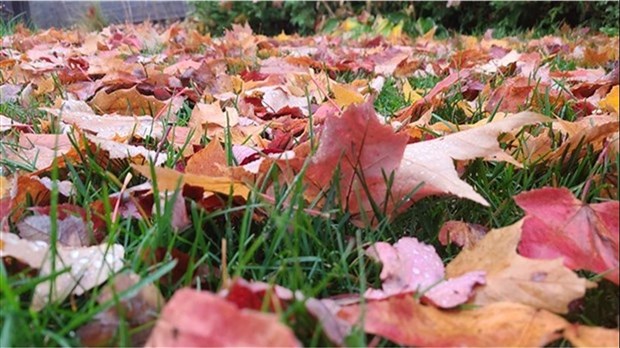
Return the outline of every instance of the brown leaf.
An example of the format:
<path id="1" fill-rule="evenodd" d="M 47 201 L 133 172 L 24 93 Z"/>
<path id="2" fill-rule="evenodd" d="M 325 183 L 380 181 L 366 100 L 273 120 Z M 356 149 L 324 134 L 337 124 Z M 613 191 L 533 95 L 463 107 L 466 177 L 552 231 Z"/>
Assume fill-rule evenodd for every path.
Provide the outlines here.
<path id="1" fill-rule="evenodd" d="M 488 231 L 488 229 L 483 226 L 476 224 L 468 223 L 461 221 L 452 221 L 452 220 L 444 223 L 439 231 L 438 238 L 443 246 L 453 243 L 466 249 L 472 248 L 481 240 L 482 240 Z"/>
<path id="2" fill-rule="evenodd" d="M 485 286 L 478 288 L 473 302 L 480 305 L 506 301 L 525 304 L 535 308 L 543 309 L 559 313 L 567 313 L 569 303 L 574 300 L 583 297 L 590 283 L 562 265 L 561 259 L 547 260 L 535 260 L 526 258 L 517 254 L 516 249 L 521 237 L 522 220 L 510 226 L 490 231 L 481 241 L 472 248 L 461 251 L 446 267 L 447 276 L 455 277 L 474 270 L 483 270 L 487 272 L 487 282 Z"/>
<path id="3" fill-rule="evenodd" d="M 165 307 L 146 345 L 147 347 L 220 346 L 277 346 L 296 347 L 300 345 L 290 328 L 280 323 L 277 316 L 246 309 L 240 309 L 235 305 L 218 296 L 208 292 L 201 292 L 185 288 L 177 291 Z"/>
<path id="4" fill-rule="evenodd" d="M 226 154 L 218 141 L 211 141 L 205 148 L 195 153 L 188 161 L 185 170 L 186 173 L 193 174 L 217 177 L 220 176 L 225 176 L 225 172 L 223 169 L 227 167 L 227 161 Z"/>

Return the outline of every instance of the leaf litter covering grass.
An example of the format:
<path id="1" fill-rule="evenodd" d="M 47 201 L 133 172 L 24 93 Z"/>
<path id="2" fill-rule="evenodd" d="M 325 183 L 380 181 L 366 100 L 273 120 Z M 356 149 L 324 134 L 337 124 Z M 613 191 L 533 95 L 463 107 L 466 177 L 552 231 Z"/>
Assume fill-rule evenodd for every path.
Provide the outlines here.
<path id="1" fill-rule="evenodd" d="M 32 33 L 22 28 L 2 38 L 0 54 L 1 173 L 2 345 L 244 345 L 248 346 L 349 345 L 470 345 L 475 346 L 618 345 L 618 39 L 577 30 L 537 39 L 454 36 L 441 41 L 429 35 L 413 39 L 394 31 L 385 36 L 366 35 L 351 41 L 344 26 L 337 36 L 260 36 L 243 26 L 235 26 L 220 39 L 201 35 L 185 23 L 162 28 L 144 25 L 109 27 L 95 33 L 49 30 Z"/>

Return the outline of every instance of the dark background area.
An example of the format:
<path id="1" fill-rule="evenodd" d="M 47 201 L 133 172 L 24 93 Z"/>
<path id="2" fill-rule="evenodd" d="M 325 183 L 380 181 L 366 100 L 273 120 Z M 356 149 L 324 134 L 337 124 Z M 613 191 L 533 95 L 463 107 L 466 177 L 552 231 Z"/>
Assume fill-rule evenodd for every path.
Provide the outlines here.
<path id="1" fill-rule="evenodd" d="M 580 1 L 554 2 L 546 1 L 428 2 L 390 1 L 223 1 L 157 1 L 114 1 L 106 2 L 88 1 L 84 2 L 68 1 L 39 2 L 33 1 L 0 1 L 2 21 L 22 21 L 36 28 L 65 27 L 91 21 L 91 27 L 104 26 L 111 23 L 138 22 L 145 20 L 177 20 L 189 16 L 199 22 L 203 31 L 218 35 L 235 23 L 248 23 L 256 32 L 268 35 L 275 35 L 281 33 L 310 35 L 333 26 L 333 22 L 353 16 L 360 16 L 370 21 L 381 16 L 395 23 L 403 22 L 403 31 L 413 36 L 421 34 L 425 27 L 437 26 L 437 35 L 453 31 L 468 34 L 481 34 L 490 28 L 495 29 L 496 36 L 511 35 L 533 29 L 540 34 L 552 33 L 565 24 L 571 27 L 586 27 L 613 35 L 618 35 L 619 1 Z"/>

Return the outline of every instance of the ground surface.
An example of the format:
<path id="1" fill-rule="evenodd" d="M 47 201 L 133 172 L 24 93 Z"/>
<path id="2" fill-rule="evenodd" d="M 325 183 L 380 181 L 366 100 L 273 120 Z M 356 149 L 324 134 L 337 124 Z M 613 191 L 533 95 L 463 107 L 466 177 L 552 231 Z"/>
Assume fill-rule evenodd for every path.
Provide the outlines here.
<path id="1" fill-rule="evenodd" d="M 466 37 L 434 38 L 432 31 L 416 39 L 403 36 L 397 26 L 379 22 L 364 32 L 347 20 L 328 36 L 259 36 L 248 27 L 236 26 L 219 39 L 200 34 L 184 23 L 162 28 L 145 25 L 110 27 L 95 33 L 49 30 L 32 33 L 22 28 L 4 27 L 0 49 L 1 213 L 1 345 L 193 345 L 500 345 L 618 345 L 618 38 L 569 29 L 548 37 Z"/>

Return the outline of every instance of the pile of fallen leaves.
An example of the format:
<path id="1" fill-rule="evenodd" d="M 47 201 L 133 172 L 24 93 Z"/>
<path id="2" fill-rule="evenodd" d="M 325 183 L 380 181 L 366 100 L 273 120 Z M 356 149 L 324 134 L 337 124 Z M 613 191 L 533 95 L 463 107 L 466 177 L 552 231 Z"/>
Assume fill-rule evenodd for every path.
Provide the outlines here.
<path id="1" fill-rule="evenodd" d="M 551 165 L 578 153 L 586 142 L 601 162 L 618 160 L 618 38 L 575 31 L 528 41 L 510 38 L 456 36 L 441 41 L 428 34 L 412 40 L 395 30 L 384 36 L 364 36 L 353 41 L 344 34 L 312 37 L 255 35 L 249 27 L 235 26 L 220 38 L 204 36 L 182 23 L 163 28 L 145 25 L 109 27 L 95 34 L 53 29 L 32 33 L 22 28 L 0 41 L 0 102 L 36 108 L 43 115 L 24 123 L 0 114 L 3 164 L 0 207 L 0 250 L 8 271 L 30 270 L 32 276 L 54 276 L 37 284 L 31 303 L 32 311 L 86 293 L 103 284 L 96 301 L 106 304 L 140 281 L 124 258 L 125 248 L 109 234 L 109 225 L 123 219 L 150 219 L 158 202 L 171 201 L 173 213 L 170 225 L 179 232 L 190 225 L 189 202 L 207 211 L 243 206 L 251 196 L 273 204 L 275 187 L 303 185 L 306 212 L 329 220 L 334 212 L 323 211 L 328 187 L 338 186 L 337 201 L 354 225 L 371 227 L 390 220 L 427 195 L 452 195 L 488 206 L 485 196 L 459 177 L 472 160 L 503 161 L 516 166 Z M 318 299 L 277 285 L 242 279 L 227 280 L 222 264 L 222 287 L 218 293 L 179 288 L 167 302 L 153 284 L 144 288 L 104 311 L 79 330 L 85 344 L 105 344 L 114 334 L 121 311 L 133 328 L 156 321 L 152 331 L 145 330 L 134 342 L 163 346 L 201 345 L 300 346 L 292 328 L 280 322 L 277 315 L 293 302 L 301 301 L 333 345 L 343 345 L 352 330 L 360 329 L 402 345 L 541 346 L 563 337 L 576 346 L 618 345 L 618 330 L 571 323 L 562 315 L 597 282 L 583 278 L 583 269 L 599 276 L 592 279 L 619 284 L 618 257 L 619 207 L 616 178 L 592 177 L 588 186 L 608 180 L 614 188 L 604 201 L 588 204 L 563 187 L 548 187 L 518 194 L 514 199 L 526 216 L 512 225 L 488 231 L 464 222 L 448 222 L 438 235 L 443 244 L 457 243 L 463 250 L 445 265 L 433 247 L 411 236 L 392 243 L 380 242 L 366 247 L 366 255 L 382 264 L 382 288 Z M 94 161 L 121 189 L 87 207 L 71 203 L 79 181 L 73 167 Z M 402 92 L 408 105 L 391 115 L 379 115 L 372 104 L 390 78 Z M 457 106 L 465 117 L 465 123 L 436 122 L 433 113 L 455 94 L 463 95 Z M 431 76 L 440 81 L 428 90 L 414 89 L 406 78 Z M 578 68 L 559 70 L 550 67 L 557 57 L 577 62 Z M 252 218 L 259 225 L 268 213 L 257 210 Z M 337 78 L 346 72 L 357 78 L 347 83 Z M 568 108 L 575 117 L 569 121 L 561 117 Z M 469 123 L 476 109 L 483 117 Z"/>

